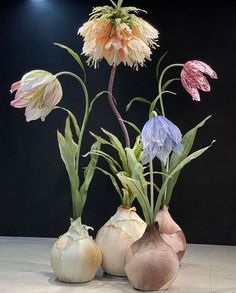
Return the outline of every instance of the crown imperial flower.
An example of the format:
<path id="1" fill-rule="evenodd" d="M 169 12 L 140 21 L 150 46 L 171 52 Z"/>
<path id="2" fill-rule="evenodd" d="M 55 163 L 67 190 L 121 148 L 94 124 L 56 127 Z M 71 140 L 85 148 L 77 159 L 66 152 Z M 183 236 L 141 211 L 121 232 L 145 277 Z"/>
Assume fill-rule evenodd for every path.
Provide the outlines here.
<path id="1" fill-rule="evenodd" d="M 61 85 L 57 78 L 49 72 L 42 70 L 34 70 L 25 74 L 20 81 L 15 82 L 11 87 L 11 93 L 16 91 L 15 98 L 10 104 L 16 108 L 25 108 L 26 121 L 36 120 L 40 118 L 43 122 L 47 116 L 60 101 L 62 97 L 62 90 Z"/>
<path id="2" fill-rule="evenodd" d="M 109 64 L 117 66 L 121 63 L 133 67 L 137 70 L 139 65 L 144 66 L 145 59 L 150 60 L 151 48 L 157 46 L 158 31 L 147 22 L 134 14 L 141 10 L 135 7 L 119 7 L 114 4 L 114 7 L 106 6 L 93 8 L 90 20 L 83 24 L 83 26 L 79 28 L 78 32 L 84 39 L 83 54 L 89 57 L 87 63 L 94 65 L 95 69 L 101 59 L 105 58 Z"/>
<path id="3" fill-rule="evenodd" d="M 203 91 L 210 91 L 210 85 L 207 79 L 203 74 L 203 73 L 209 75 L 212 79 L 217 79 L 217 75 L 215 71 L 208 65 L 205 63 L 201 61 L 196 60 L 192 60 L 185 63 L 183 68 L 181 72 L 181 81 L 183 86 L 187 92 L 191 95 L 193 100 L 200 101 L 200 95 L 198 89 L 202 90 Z"/>
<path id="4" fill-rule="evenodd" d="M 178 127 L 171 122 L 171 121 L 166 118 L 162 116 L 154 116 L 147 121 L 142 130 L 141 135 L 143 143 L 143 150 L 142 163 L 145 164 L 153 160 L 155 156 L 160 159 L 164 164 L 168 156 L 172 150 L 176 152 L 181 153 L 183 149 L 183 147 L 181 143 L 182 135 Z"/>

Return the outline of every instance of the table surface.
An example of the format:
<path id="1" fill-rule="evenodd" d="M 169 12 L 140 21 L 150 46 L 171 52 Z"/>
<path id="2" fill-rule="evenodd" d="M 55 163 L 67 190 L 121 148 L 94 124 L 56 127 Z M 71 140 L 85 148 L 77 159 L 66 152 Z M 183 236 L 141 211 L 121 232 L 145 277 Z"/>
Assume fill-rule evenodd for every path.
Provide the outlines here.
<path id="1" fill-rule="evenodd" d="M 131 287 L 127 279 L 115 279 L 104 276 L 102 270 L 99 270 L 95 279 L 87 283 L 81 284 L 68 284 L 57 281 L 50 266 L 49 256 L 50 250 L 56 239 L 50 238 L 12 237 L 0 237 L 0 293 L 84 293 L 103 292 L 101 293 L 139 292 Z M 236 293 L 236 246 L 227 246 L 188 244 L 177 278 L 167 292 L 174 293 Z"/>

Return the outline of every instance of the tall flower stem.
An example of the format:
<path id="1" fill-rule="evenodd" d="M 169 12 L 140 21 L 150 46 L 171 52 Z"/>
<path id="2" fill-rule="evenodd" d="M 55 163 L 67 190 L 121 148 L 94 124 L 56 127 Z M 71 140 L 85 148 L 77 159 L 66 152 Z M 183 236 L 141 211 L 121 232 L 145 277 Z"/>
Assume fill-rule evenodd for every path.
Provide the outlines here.
<path id="1" fill-rule="evenodd" d="M 163 70 L 160 76 L 158 83 L 158 91 L 160 98 L 160 104 L 162 116 L 166 117 L 165 116 L 165 113 L 163 101 L 162 95 L 163 89 L 162 91 L 162 86 L 163 78 L 165 74 L 170 68 L 177 67 L 182 67 L 185 65 L 180 63 L 176 63 L 168 66 Z M 166 166 L 163 165 L 165 164 L 160 164 L 162 165 L 162 169 L 163 173 L 168 173 L 169 169 L 169 156 L 167 159 Z M 164 203 L 165 205 L 167 191 L 167 187 L 166 185 L 164 196 Z M 163 176 L 163 183 L 166 179 L 165 176 Z"/>
<path id="2" fill-rule="evenodd" d="M 183 64 L 175 63 L 177 64 L 172 64 L 166 67 L 162 72 L 159 79 L 158 86 L 158 90 L 160 97 L 160 105 L 162 114 L 165 118 L 165 113 L 164 108 L 162 96 L 162 83 L 164 75 L 170 68 L 175 67 L 182 67 L 185 65 Z"/>
<path id="3" fill-rule="evenodd" d="M 154 210 L 154 187 L 153 172 L 153 163 L 151 159 L 149 162 L 150 179 L 150 203 L 151 211 L 153 214 Z"/>
<path id="4" fill-rule="evenodd" d="M 125 145 L 130 148 L 130 140 L 128 132 L 124 122 L 121 116 L 116 107 L 112 93 L 114 83 L 114 79 L 116 71 L 116 66 L 112 66 L 111 72 L 110 75 L 108 90 L 108 98 L 110 106 L 116 117 L 117 118 L 123 133 L 125 141 Z"/>

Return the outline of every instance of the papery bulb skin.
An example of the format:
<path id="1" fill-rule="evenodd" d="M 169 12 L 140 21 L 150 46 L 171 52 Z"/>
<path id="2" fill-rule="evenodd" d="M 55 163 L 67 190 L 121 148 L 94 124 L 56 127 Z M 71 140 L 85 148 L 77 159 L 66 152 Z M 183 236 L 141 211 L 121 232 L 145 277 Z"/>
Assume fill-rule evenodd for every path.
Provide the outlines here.
<path id="1" fill-rule="evenodd" d="M 102 267 L 105 272 L 110 275 L 123 277 L 127 275 L 124 270 L 125 260 L 125 255 L 131 244 L 142 236 L 144 232 L 146 227 L 146 223 L 137 215 L 135 208 L 131 208 L 119 207 L 115 215 L 110 218 L 99 230 L 96 237 L 96 242 L 101 250 L 102 254 Z"/>
<path id="2" fill-rule="evenodd" d="M 170 214 L 168 210 L 168 207 L 164 206 L 157 214 L 156 220 L 158 221 L 159 225 L 159 231 L 161 236 L 165 242 L 171 246 L 176 253 L 180 261 L 182 258 L 186 250 L 186 239 L 184 234 L 182 230 L 179 226 L 173 219 Z"/>
<path id="3" fill-rule="evenodd" d="M 177 275 L 179 268 L 179 262 L 178 258 L 176 254 L 170 246 L 164 241 L 160 235 L 158 228 L 158 224 L 156 221 L 156 224 L 152 226 L 147 226 L 146 230 L 141 238 L 132 244 L 126 255 L 125 262 L 125 271 L 130 282 L 134 288 L 143 291 L 149 291 L 164 290 L 168 289 L 175 279 Z"/>
<path id="4" fill-rule="evenodd" d="M 75 221 L 72 224 L 78 220 L 76 230 L 75 227 L 70 227 L 67 233 L 64 234 L 56 241 L 51 250 L 51 255 L 50 259 L 52 268 L 58 280 L 63 282 L 74 283 L 80 283 L 87 282 L 93 279 L 101 263 L 102 259 L 101 251 L 93 239 L 89 235 L 86 229 L 81 224 L 80 218 Z"/>

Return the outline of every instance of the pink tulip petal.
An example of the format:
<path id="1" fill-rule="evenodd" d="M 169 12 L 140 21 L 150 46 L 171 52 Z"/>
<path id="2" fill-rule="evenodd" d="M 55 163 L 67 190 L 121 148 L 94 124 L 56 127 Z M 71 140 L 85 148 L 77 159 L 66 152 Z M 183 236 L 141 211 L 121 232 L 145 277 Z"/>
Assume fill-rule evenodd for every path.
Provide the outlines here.
<path id="1" fill-rule="evenodd" d="M 191 95 L 193 100 L 200 101 L 200 95 L 198 90 L 195 84 L 192 83 L 187 81 L 188 80 L 182 77 L 181 78 L 181 82 L 186 91 Z"/>
<path id="2" fill-rule="evenodd" d="M 60 101 L 62 97 L 63 93 L 62 92 L 62 88 L 59 82 L 56 79 L 56 82 L 52 82 L 48 84 L 45 88 L 45 90 L 43 96 L 43 100 L 44 104 L 46 107 L 50 107 L 52 108 L 56 106 Z"/>
<path id="3" fill-rule="evenodd" d="M 13 83 L 11 87 L 10 92 L 12 93 L 20 88 L 21 84 L 21 81 L 16 81 L 18 82 Z"/>
<path id="4" fill-rule="evenodd" d="M 208 65 L 205 63 L 201 61 L 196 60 L 193 60 L 189 61 L 185 64 L 192 68 L 202 72 L 203 73 L 209 75 L 211 78 L 216 79 L 217 79 L 217 75 L 215 71 Z"/>

